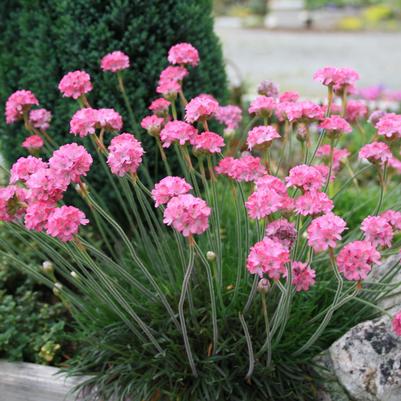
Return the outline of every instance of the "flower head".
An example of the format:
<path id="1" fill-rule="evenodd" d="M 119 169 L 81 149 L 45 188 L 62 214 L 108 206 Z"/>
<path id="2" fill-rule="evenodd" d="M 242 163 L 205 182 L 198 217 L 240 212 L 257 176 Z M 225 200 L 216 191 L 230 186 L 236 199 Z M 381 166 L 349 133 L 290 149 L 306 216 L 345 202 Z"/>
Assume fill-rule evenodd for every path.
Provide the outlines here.
<path id="1" fill-rule="evenodd" d="M 279 95 L 279 87 L 274 82 L 265 80 L 259 83 L 257 90 L 258 94 L 263 96 L 277 98 Z"/>
<path id="2" fill-rule="evenodd" d="M 249 216 L 254 219 L 259 219 L 264 218 L 275 212 L 276 212 L 282 209 L 288 209 L 290 206 L 290 199 L 287 195 L 282 195 L 278 193 L 272 189 L 262 188 L 263 189 L 258 189 L 250 195 L 248 199 L 245 203 Z"/>
<path id="3" fill-rule="evenodd" d="M 242 118 L 242 111 L 240 107 L 233 105 L 228 105 L 226 106 L 219 106 L 215 113 L 215 117 L 217 121 L 218 121 L 226 126 L 226 128 L 234 130 L 238 128 L 239 125 Z"/>
<path id="4" fill-rule="evenodd" d="M 180 43 L 171 47 L 168 53 L 168 60 L 171 64 L 175 64 L 195 66 L 199 65 L 199 54 L 197 49 L 188 43 Z"/>
<path id="5" fill-rule="evenodd" d="M 64 242 L 67 242 L 73 239 L 74 236 L 78 233 L 80 225 L 85 225 L 89 223 L 89 219 L 86 219 L 85 214 L 80 210 L 72 206 L 62 206 L 58 208 L 55 208 L 49 217 L 46 227 L 47 232 L 50 236 L 55 237 L 59 239 Z"/>
<path id="6" fill-rule="evenodd" d="M 24 208 L 19 201 L 26 202 L 26 193 L 25 189 L 19 187 L 14 185 L 8 185 L 10 186 L 0 188 L 0 221 L 11 221 L 19 217 L 23 213 Z"/>
<path id="7" fill-rule="evenodd" d="M 44 230 L 49 219 L 50 214 L 54 211 L 55 207 L 55 203 L 40 201 L 38 202 L 34 202 L 29 204 L 26 210 L 25 219 L 25 227 L 29 230 L 34 230 L 40 232 Z"/>
<path id="8" fill-rule="evenodd" d="M 275 98 L 261 95 L 252 101 L 248 110 L 249 114 L 254 114 L 258 116 L 265 117 L 269 117 L 275 109 L 277 103 Z"/>
<path id="9" fill-rule="evenodd" d="M 281 93 L 279 97 L 279 101 L 280 103 L 285 102 L 296 102 L 299 98 L 300 96 L 298 92 L 292 91 L 286 91 L 282 93 Z"/>
<path id="10" fill-rule="evenodd" d="M 123 125 L 123 121 L 121 115 L 113 109 L 109 108 L 104 108 L 96 110 L 95 116 L 96 114 L 96 124 L 97 128 L 101 128 L 107 131 L 117 131 L 121 130 Z"/>
<path id="11" fill-rule="evenodd" d="M 219 105 L 217 101 L 211 96 L 207 95 L 199 95 L 189 101 L 185 108 L 185 120 L 189 123 L 193 123 L 200 120 L 208 119 L 214 115 L 218 109 Z"/>
<path id="12" fill-rule="evenodd" d="M 228 177 L 237 181 L 253 181 L 260 178 L 266 174 L 266 169 L 261 163 L 260 158 L 251 156 L 249 155 L 245 155 L 238 159 L 235 159 L 231 157 L 226 157 L 220 160 L 219 164 L 215 167 L 216 173 L 227 175 Z"/>
<path id="13" fill-rule="evenodd" d="M 52 116 L 51 112 L 45 109 L 41 108 L 42 109 L 35 109 L 30 111 L 29 115 L 29 119 L 33 127 L 39 129 L 46 131 L 49 127 Z"/>
<path id="14" fill-rule="evenodd" d="M 320 190 L 324 182 L 324 177 L 321 173 L 317 168 L 313 166 L 303 165 L 299 165 L 294 167 L 289 171 L 289 175 L 286 179 L 287 185 L 288 187 L 293 186 L 299 188 L 304 191 L 316 191 Z"/>
<path id="15" fill-rule="evenodd" d="M 77 70 L 72 72 L 67 73 L 61 80 L 58 87 L 61 92 L 62 92 L 64 97 L 70 97 L 74 99 L 78 99 L 81 96 L 89 92 L 93 89 L 89 74 L 84 71 Z"/>
<path id="16" fill-rule="evenodd" d="M 342 133 L 348 133 L 352 132 L 352 128 L 351 126 L 346 120 L 339 116 L 335 115 L 326 118 L 320 123 L 319 128 L 326 130 L 329 135 L 338 135 Z"/>
<path id="17" fill-rule="evenodd" d="M 269 146 L 274 139 L 280 138 L 280 136 L 275 128 L 271 126 L 255 126 L 252 130 L 248 132 L 247 143 L 249 149 L 258 148 L 265 146 Z"/>
<path id="18" fill-rule="evenodd" d="M 5 108 L 6 123 L 11 124 L 17 121 L 22 118 L 24 113 L 28 110 L 34 105 L 38 105 L 40 103 L 35 96 L 31 91 L 27 90 L 18 90 L 11 95 L 7 100 Z"/>
<path id="19" fill-rule="evenodd" d="M 289 262 L 289 250 L 279 242 L 266 237 L 261 241 L 257 242 L 253 247 L 251 247 L 249 255 L 247 259 L 247 269 L 252 274 L 257 274 L 262 278 L 264 273 L 274 280 L 278 280 L 287 273 L 287 270 L 285 264 Z"/>
<path id="20" fill-rule="evenodd" d="M 400 231 L 401 229 L 401 211 L 387 210 L 380 215 L 380 217 L 384 218 L 392 227 L 395 230 Z"/>
<path id="21" fill-rule="evenodd" d="M 354 70 L 350 68 L 323 67 L 317 70 L 313 76 L 313 79 L 327 86 L 331 86 L 337 92 L 353 89 L 357 80 L 359 80 L 359 74 Z"/>
<path id="22" fill-rule="evenodd" d="M 343 161 L 350 156 L 349 150 L 345 149 L 333 148 L 333 162 L 332 169 L 337 172 L 340 168 Z M 328 164 L 330 161 L 330 156 L 332 148 L 329 144 L 326 144 L 319 147 L 316 153 L 317 156 L 325 159 L 325 160 Z"/>
<path id="23" fill-rule="evenodd" d="M 278 178 L 274 176 L 266 174 L 258 178 L 256 178 L 255 182 L 256 188 L 257 190 L 264 189 L 270 190 L 271 189 L 281 195 L 287 195 L 287 188 L 285 184 Z"/>
<path id="24" fill-rule="evenodd" d="M 70 122 L 70 133 L 84 137 L 90 134 L 94 134 L 96 130 L 97 118 L 98 120 L 97 110 L 92 108 L 84 108 L 77 111 L 73 116 Z"/>
<path id="25" fill-rule="evenodd" d="M 39 170 L 47 167 L 47 163 L 43 162 L 41 158 L 30 156 L 27 157 L 21 157 L 15 162 L 11 168 L 10 173 L 10 183 L 14 184 L 19 181 L 26 182 L 30 176 Z"/>
<path id="26" fill-rule="evenodd" d="M 297 292 L 302 291 L 308 291 L 313 284 L 314 286 L 316 273 L 308 264 L 297 261 L 293 261 L 292 264 L 292 285 L 294 285 Z"/>
<path id="27" fill-rule="evenodd" d="M 38 149 L 42 148 L 44 146 L 44 142 L 42 138 L 40 136 L 36 135 L 32 135 L 28 137 L 27 137 L 22 144 L 22 148 L 23 147 L 29 150 Z"/>
<path id="28" fill-rule="evenodd" d="M 363 221 L 361 225 L 361 229 L 365 235 L 365 239 L 374 245 L 374 246 L 391 247 L 391 244 L 393 236 L 393 232 L 392 227 L 389 223 L 386 218 L 379 216 L 367 216 Z"/>
<path id="29" fill-rule="evenodd" d="M 312 247 L 315 252 L 320 252 L 325 251 L 329 248 L 336 248 L 336 241 L 341 240 L 341 234 L 346 228 L 346 222 L 341 218 L 330 212 L 324 215 L 313 220 L 309 226 L 307 230 L 308 244 Z"/>
<path id="30" fill-rule="evenodd" d="M 184 194 L 173 197 L 167 204 L 164 214 L 164 223 L 171 226 L 178 231 L 182 233 L 183 236 L 187 237 L 196 234 L 201 234 L 208 229 L 208 220 L 211 210 L 203 199 L 195 197 L 190 194 Z"/>
<path id="31" fill-rule="evenodd" d="M 388 139 L 401 138 L 401 115 L 393 113 L 386 113 L 381 117 L 375 125 L 378 134 Z"/>
<path id="32" fill-rule="evenodd" d="M 125 69 L 129 68 L 130 65 L 129 58 L 126 54 L 121 51 L 114 51 L 104 56 L 101 61 L 101 67 L 103 71 L 107 71 L 116 72 Z"/>
<path id="33" fill-rule="evenodd" d="M 152 191 L 152 196 L 155 202 L 155 207 L 168 203 L 172 198 L 176 196 L 185 194 L 189 192 L 193 187 L 185 181 L 185 179 L 178 177 L 169 176 L 164 178 L 158 183 L 157 183 Z"/>
<path id="34" fill-rule="evenodd" d="M 397 336 L 401 336 L 401 312 L 397 312 L 393 318 L 392 321 L 392 326 L 393 330 Z"/>
<path id="35" fill-rule="evenodd" d="M 191 125 L 185 122 L 181 121 L 169 121 L 165 126 L 160 133 L 160 138 L 164 147 L 166 148 L 170 147 L 173 142 L 178 142 L 181 146 L 187 143 L 191 143 L 194 138 L 197 134 L 197 130 Z"/>
<path id="36" fill-rule="evenodd" d="M 142 161 L 142 157 L 144 153 L 141 143 L 132 135 L 128 133 L 124 133 L 117 136 L 112 139 L 109 148 L 108 146 L 109 153 L 107 161 L 113 174 L 120 176 L 123 176 L 128 173 L 136 174 L 138 168 Z"/>
<path id="37" fill-rule="evenodd" d="M 152 102 L 148 108 L 159 117 L 164 116 L 166 115 L 168 111 L 171 104 L 171 102 L 163 98 L 159 98 L 152 101 Z"/>
<path id="38" fill-rule="evenodd" d="M 265 232 L 265 236 L 280 243 L 290 250 L 296 239 L 297 235 L 297 231 L 294 224 L 283 218 L 271 222 L 267 226 Z"/>
<path id="39" fill-rule="evenodd" d="M 342 273 L 347 280 L 352 280 L 357 281 L 366 279 L 367 276 L 371 269 L 373 264 L 380 264 L 380 254 L 370 242 L 366 241 L 353 241 L 345 246 L 339 253 L 336 259 L 339 271 Z"/>
<path id="40" fill-rule="evenodd" d="M 151 136 L 157 136 L 159 135 L 164 123 L 165 119 L 156 115 L 150 115 L 152 116 L 147 116 L 142 119 L 141 123 L 141 127 L 145 129 Z"/>
<path id="41" fill-rule="evenodd" d="M 354 122 L 361 119 L 366 118 L 366 117 L 368 113 L 368 108 L 365 102 L 351 99 L 347 102 L 346 109 L 346 119 L 351 122 Z"/>
<path id="42" fill-rule="evenodd" d="M 359 154 L 359 158 L 367 160 L 372 163 L 378 163 L 383 164 L 387 162 L 393 158 L 391 151 L 388 145 L 383 142 L 372 142 L 372 143 L 365 145 L 360 149 Z"/>
<path id="43" fill-rule="evenodd" d="M 75 143 L 71 143 L 62 146 L 57 150 L 53 154 L 49 161 L 49 165 L 52 171 L 58 178 L 64 180 L 69 183 L 79 183 L 81 176 L 86 176 L 92 164 L 93 160 L 91 156 L 84 147 Z"/>
<path id="44" fill-rule="evenodd" d="M 220 153 L 222 148 L 224 147 L 224 139 L 219 135 L 213 132 L 205 131 L 200 134 L 193 137 L 192 144 L 197 151 L 208 153 Z"/>
<path id="45" fill-rule="evenodd" d="M 308 191 L 296 198 L 295 203 L 295 209 L 298 214 L 305 216 L 314 216 L 325 213 L 329 213 L 333 209 L 334 205 L 332 200 L 323 192 L 317 191 Z"/>

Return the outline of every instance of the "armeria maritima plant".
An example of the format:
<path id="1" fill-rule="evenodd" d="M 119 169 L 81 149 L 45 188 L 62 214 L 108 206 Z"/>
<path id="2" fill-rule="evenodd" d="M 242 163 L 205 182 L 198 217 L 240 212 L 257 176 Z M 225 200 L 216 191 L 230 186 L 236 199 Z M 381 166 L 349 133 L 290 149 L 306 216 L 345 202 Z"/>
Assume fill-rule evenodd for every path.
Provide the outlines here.
<path id="1" fill-rule="evenodd" d="M 186 100 L 184 89 L 185 78 L 200 61 L 198 51 L 188 43 L 173 45 L 167 57 L 171 65 L 162 71 L 155 90 L 161 97 L 152 102 L 141 124 L 143 132 L 125 133 L 123 119 L 113 108 L 96 108 L 90 93 L 94 84 L 86 71 L 68 72 L 58 84 L 62 95 L 78 102 L 79 108 L 69 122 L 72 143 L 58 147 L 50 132 L 51 112 L 36 108 L 40 102 L 30 90 L 20 90 L 11 95 L 6 104 L 6 119 L 9 124 L 22 120 L 29 135 L 23 145 L 31 155 L 19 159 L 9 171 L 9 185 L 0 190 L 0 214 L 4 229 L 36 252 L 39 259 L 51 261 L 52 269 L 36 270 L 24 254 L 16 253 L 12 242 L 1 238 L 1 254 L 54 289 L 74 316 L 79 349 L 66 371 L 73 375 L 90 375 L 80 387 L 89 391 L 88 399 L 145 400 L 248 400 L 315 399 L 311 365 L 313 357 L 357 322 L 378 312 L 377 302 L 396 287 L 390 280 L 398 269 L 398 261 L 377 283 L 370 279 L 371 272 L 380 271 L 385 256 L 399 252 L 400 204 L 387 204 L 396 188 L 401 163 L 398 156 L 401 133 L 401 115 L 369 110 L 367 103 L 353 96 L 358 74 L 351 69 L 327 67 L 316 72 L 314 78 L 328 88 L 328 99 L 322 105 L 302 99 L 294 92 L 280 93 L 276 85 L 264 82 L 260 87 L 260 95 L 250 104 L 246 127 L 239 106 L 221 105 L 208 93 Z M 128 226 L 124 230 L 109 212 L 109 207 L 85 179 L 93 161 L 86 148 L 93 145 L 125 215 Z M 348 224 L 354 210 L 338 211 L 336 206 L 351 189 L 365 186 L 375 187 L 374 210 L 365 210 L 362 224 Z M 102 58 L 100 67 L 108 74 L 114 74 L 128 105 L 129 99 L 124 92 L 123 75 L 129 73 L 130 59 L 119 50 Z M 141 142 L 142 135 L 153 136 L 166 177 L 155 183 L 146 167 L 147 153 Z M 64 204 L 64 193 L 75 189 L 81 196 L 86 208 Z M 170 154 L 177 153 L 181 176 L 171 176 Z M 224 132 L 224 137 L 209 129 L 209 122 L 216 119 Z M 393 319 L 394 332 L 401 334 L 400 314 Z M 355 150 L 353 137 L 364 143 Z M 371 111 L 374 127 L 366 121 Z"/>

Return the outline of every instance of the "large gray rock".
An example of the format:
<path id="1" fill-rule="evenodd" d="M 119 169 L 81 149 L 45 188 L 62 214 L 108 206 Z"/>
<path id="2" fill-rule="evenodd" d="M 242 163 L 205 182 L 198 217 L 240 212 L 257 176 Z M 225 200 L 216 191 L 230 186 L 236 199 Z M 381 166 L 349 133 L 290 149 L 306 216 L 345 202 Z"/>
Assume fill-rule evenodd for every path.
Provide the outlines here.
<path id="1" fill-rule="evenodd" d="M 333 371 L 337 378 L 352 400 L 359 401 L 401 401 L 401 339 L 392 332 L 390 319 L 386 316 L 377 319 L 359 324 L 352 329 L 332 345 L 329 350 Z"/>

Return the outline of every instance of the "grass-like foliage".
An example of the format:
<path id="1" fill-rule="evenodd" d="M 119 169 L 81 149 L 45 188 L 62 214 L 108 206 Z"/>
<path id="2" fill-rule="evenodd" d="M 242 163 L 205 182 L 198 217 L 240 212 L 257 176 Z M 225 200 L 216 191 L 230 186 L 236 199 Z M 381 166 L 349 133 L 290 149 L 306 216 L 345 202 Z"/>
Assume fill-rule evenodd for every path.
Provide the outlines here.
<path id="1" fill-rule="evenodd" d="M 328 103 L 323 106 L 299 100 L 293 92 L 279 96 L 272 85 L 263 85 L 263 94 L 249 105 L 252 118 L 245 128 L 240 121 L 240 110 L 234 107 L 222 109 L 212 97 L 203 95 L 187 101 L 183 88 L 184 66 L 198 64 L 197 50 L 186 44 L 169 50 L 169 62 L 179 66 L 162 73 L 157 90 L 169 101 L 160 101 L 154 115 L 141 124 L 154 139 L 165 174 L 170 175 L 170 155 L 175 153 L 180 164 L 181 180 L 170 177 L 155 186 L 141 144 L 130 134 L 115 135 L 122 127 L 117 113 L 92 108 L 97 99 L 90 99 L 89 77 L 81 75 L 59 86 L 67 97 L 74 88 L 81 110 L 72 117 L 71 130 L 86 147 L 93 146 L 126 219 L 124 227 L 111 216 L 110 207 L 85 178 L 92 161 L 83 147 L 71 146 L 52 151 L 52 138 L 29 118 L 29 110 L 36 101 L 25 93 L 8 100 L 8 121 L 23 119 L 27 131 L 44 138 L 43 156 L 51 156 L 48 163 L 18 161 L 11 170 L 10 185 L 1 190 L 1 215 L 10 236 L 0 238 L 0 255 L 53 289 L 68 308 L 76 323 L 75 338 L 81 348 L 69 362 L 67 374 L 89 376 L 80 387 L 89 399 L 188 401 L 201 400 L 315 400 L 318 379 L 313 370 L 313 358 L 352 326 L 383 311 L 376 304 L 398 285 L 391 282 L 399 267 L 397 262 L 376 283 L 370 280 L 369 271 L 379 269 L 386 256 L 398 252 L 401 215 L 398 211 L 400 191 L 396 176 L 399 162 L 392 153 L 398 148 L 401 131 L 397 126 L 398 115 L 380 114 L 377 131 L 366 122 L 368 110 L 363 102 L 348 99 L 347 92 L 357 78 L 353 71 L 327 68 L 315 76 L 328 86 Z M 63 194 L 71 183 L 81 196 L 90 224 L 80 210 L 63 205 Z M 209 119 L 225 123 L 225 139 L 209 132 Z M 32 267 L 31 255 L 50 263 L 44 271 Z M 111 60 L 124 69 L 124 54 Z M 15 239 L 30 251 L 21 253 L 15 245 Z M 243 153 L 247 144 L 253 155 Z M 120 74 L 116 83 L 123 87 Z M 135 134 L 140 139 L 145 132 Z"/>

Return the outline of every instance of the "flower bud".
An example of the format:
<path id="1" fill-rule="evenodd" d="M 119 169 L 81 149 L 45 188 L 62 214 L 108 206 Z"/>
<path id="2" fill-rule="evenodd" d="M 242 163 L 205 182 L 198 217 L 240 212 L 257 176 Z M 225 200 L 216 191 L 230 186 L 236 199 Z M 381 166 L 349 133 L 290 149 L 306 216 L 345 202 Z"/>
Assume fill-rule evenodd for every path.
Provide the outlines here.
<path id="1" fill-rule="evenodd" d="M 72 278 L 77 279 L 78 278 L 78 274 L 74 271 L 71 271 L 70 274 Z"/>
<path id="2" fill-rule="evenodd" d="M 45 273 L 53 273 L 54 269 L 53 263 L 49 261 L 44 261 L 42 264 L 42 271 Z"/>
<path id="3" fill-rule="evenodd" d="M 216 254 L 212 251 L 208 251 L 206 255 L 208 261 L 212 262 L 213 261 L 216 259 Z"/>
<path id="4" fill-rule="evenodd" d="M 269 280 L 265 278 L 263 278 L 259 281 L 257 289 L 259 293 L 266 294 L 267 294 L 271 286 Z"/>
<path id="5" fill-rule="evenodd" d="M 279 89 L 277 85 L 271 81 L 270 81 L 265 80 L 259 83 L 257 90 L 259 95 L 263 95 L 269 97 L 278 97 L 279 93 Z"/>
<path id="6" fill-rule="evenodd" d="M 63 286 L 60 282 L 56 282 L 54 285 L 53 290 L 54 295 L 59 296 L 63 288 Z"/>
<path id="7" fill-rule="evenodd" d="M 385 115 L 385 112 L 381 110 L 374 110 L 370 115 L 368 119 L 368 122 L 375 126 L 380 119 Z"/>
<path id="8" fill-rule="evenodd" d="M 231 128 L 225 128 L 223 134 L 226 139 L 228 139 L 232 138 L 235 134 L 235 130 Z"/>

